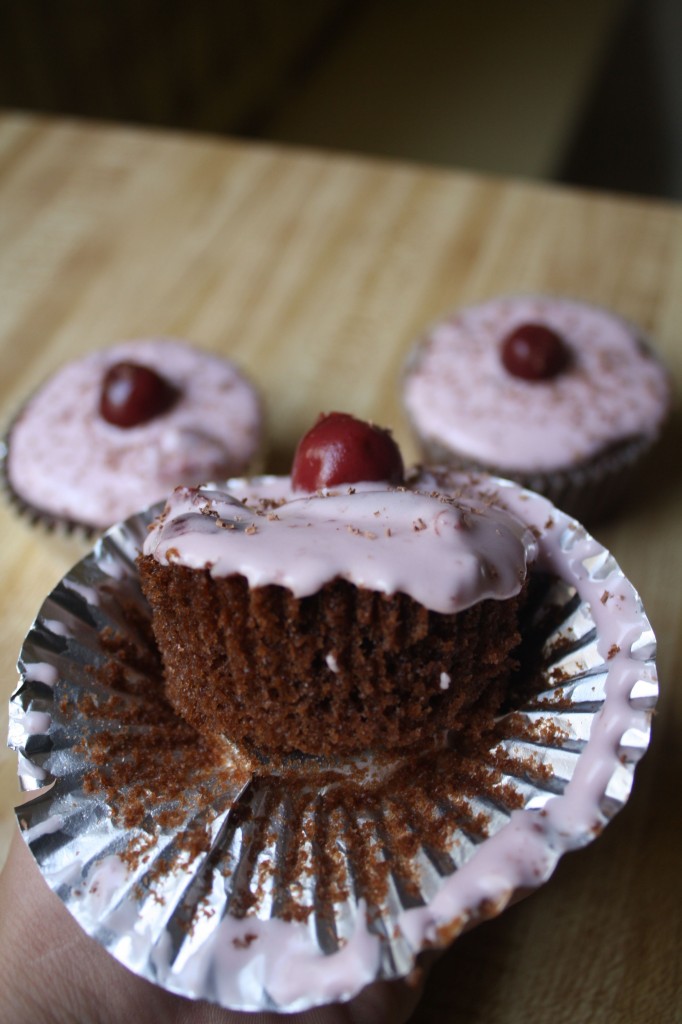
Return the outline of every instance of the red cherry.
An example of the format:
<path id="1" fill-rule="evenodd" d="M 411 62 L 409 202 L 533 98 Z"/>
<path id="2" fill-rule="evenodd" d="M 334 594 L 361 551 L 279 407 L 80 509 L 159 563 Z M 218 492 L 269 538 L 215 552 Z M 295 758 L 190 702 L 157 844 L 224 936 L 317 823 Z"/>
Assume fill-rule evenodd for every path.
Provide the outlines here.
<path id="1" fill-rule="evenodd" d="M 294 458 L 292 472 L 292 489 L 312 493 L 319 489 L 365 481 L 384 481 L 391 484 L 402 484 L 404 477 L 403 463 L 399 448 L 389 432 L 344 413 L 333 412 L 319 417 L 317 422 L 299 442 Z"/>
<path id="2" fill-rule="evenodd" d="M 569 350 L 562 337 L 545 325 L 530 323 L 517 327 L 504 339 L 501 349 L 502 362 L 507 371 L 514 376 L 530 381 L 541 381 L 553 379 L 566 367 L 569 361 Z"/>
<path id="3" fill-rule="evenodd" d="M 119 362 L 109 367 L 103 379 L 100 400 L 100 412 L 103 418 L 113 425 L 124 428 L 132 427 L 142 424 L 168 410 L 177 399 L 178 393 L 175 387 L 150 368 L 130 362 Z"/>

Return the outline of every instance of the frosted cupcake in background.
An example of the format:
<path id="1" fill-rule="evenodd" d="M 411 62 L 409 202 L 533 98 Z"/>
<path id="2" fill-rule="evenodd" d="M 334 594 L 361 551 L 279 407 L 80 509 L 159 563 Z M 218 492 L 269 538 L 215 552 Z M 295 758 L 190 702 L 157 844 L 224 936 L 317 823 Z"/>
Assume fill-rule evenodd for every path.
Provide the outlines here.
<path id="1" fill-rule="evenodd" d="M 545 495 L 566 512 L 588 523 L 615 510 L 626 494 L 631 478 L 659 437 L 672 403 L 668 372 L 645 341 L 639 328 L 606 309 L 569 299 L 538 296 L 508 296 L 461 309 L 431 327 L 412 349 L 402 381 L 403 402 L 426 461 L 485 471 L 513 480 Z"/>
<path id="2" fill-rule="evenodd" d="M 255 388 L 233 363 L 170 337 L 126 341 L 66 364 L 45 382 L 23 406 L 9 428 L 2 459 L 6 489 L 16 508 L 32 522 L 92 535 L 167 496 L 179 484 L 194 484 L 211 479 L 220 479 L 249 470 L 260 453 L 264 434 L 261 404 Z"/>

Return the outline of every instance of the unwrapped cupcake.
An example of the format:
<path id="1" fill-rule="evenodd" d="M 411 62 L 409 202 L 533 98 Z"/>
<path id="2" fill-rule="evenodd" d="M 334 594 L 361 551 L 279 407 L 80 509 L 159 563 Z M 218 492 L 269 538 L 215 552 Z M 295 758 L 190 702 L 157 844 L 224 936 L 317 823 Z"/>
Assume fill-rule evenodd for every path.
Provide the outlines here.
<path id="1" fill-rule="evenodd" d="M 56 587 L 43 604 L 19 655 L 21 682 L 10 705 L 10 745 L 17 750 L 24 789 L 55 783 L 21 808 L 22 831 L 48 883 L 85 931 L 140 977 L 190 999 L 206 999 L 233 1010 L 292 1013 L 353 997 L 370 983 L 413 977 L 420 960 L 548 879 L 562 854 L 594 841 L 629 796 L 635 765 L 646 749 L 657 693 L 654 637 L 636 592 L 607 550 L 546 499 L 505 480 L 433 466 L 407 471 L 389 434 L 340 413 L 323 418 L 300 443 L 291 475 L 233 479 L 221 487 L 179 488 L 159 516 L 147 509 L 114 528 Z M 166 670 L 160 670 L 150 617 Z"/>
<path id="2" fill-rule="evenodd" d="M 291 477 L 267 478 L 243 489 L 177 488 L 149 533 L 139 563 L 142 586 L 153 610 L 153 627 L 164 664 L 167 696 L 175 709 L 200 731 L 220 734 L 269 757 L 300 753 L 330 756 L 368 750 L 399 750 L 425 743 L 471 722 L 474 710 L 498 708 L 516 664 L 514 651 L 520 641 L 519 622 L 536 545 L 533 532 L 515 516 L 474 496 L 405 487 L 401 456 L 390 433 L 338 412 L 322 418 L 300 442 Z"/>

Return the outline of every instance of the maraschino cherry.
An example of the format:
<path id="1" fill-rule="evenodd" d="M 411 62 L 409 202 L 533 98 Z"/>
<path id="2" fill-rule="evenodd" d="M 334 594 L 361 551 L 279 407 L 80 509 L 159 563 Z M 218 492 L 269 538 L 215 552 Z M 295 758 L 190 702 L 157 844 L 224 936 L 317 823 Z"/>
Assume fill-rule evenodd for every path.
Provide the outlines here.
<path id="1" fill-rule="evenodd" d="M 312 493 L 320 489 L 366 481 L 380 481 L 395 485 L 402 484 L 404 477 L 404 468 L 400 451 L 389 431 L 358 419 L 347 413 L 332 412 L 320 415 L 316 423 L 300 440 L 294 458 L 292 470 L 292 486 L 294 490 Z"/>
<path id="2" fill-rule="evenodd" d="M 113 425 L 124 428 L 134 427 L 146 422 L 168 410 L 174 403 L 179 395 L 176 388 L 152 369 L 132 362 L 119 362 L 109 367 L 103 379 L 100 400 L 100 412 L 103 418 Z"/>
<path id="3" fill-rule="evenodd" d="M 550 328 L 542 324 L 534 323 L 526 323 L 514 329 L 504 340 L 501 347 L 501 360 L 506 370 L 514 376 L 530 381 L 545 381 L 553 379 L 567 367 L 570 356 L 569 349 L 562 337 Z"/>

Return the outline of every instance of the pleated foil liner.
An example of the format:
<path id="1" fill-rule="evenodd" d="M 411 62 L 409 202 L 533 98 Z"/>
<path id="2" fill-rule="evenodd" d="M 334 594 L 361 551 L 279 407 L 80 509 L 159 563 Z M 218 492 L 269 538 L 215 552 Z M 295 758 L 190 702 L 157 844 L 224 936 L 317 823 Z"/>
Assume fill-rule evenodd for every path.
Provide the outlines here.
<path id="1" fill-rule="evenodd" d="M 422 951 L 447 944 L 467 927 L 501 912 L 511 899 L 547 881 L 562 853 L 590 843 L 628 799 L 635 765 L 648 746 L 651 714 L 658 695 L 654 637 L 635 591 L 608 552 L 581 527 L 538 496 L 484 476 L 474 483 L 536 526 L 541 551 L 533 601 L 524 628 L 521 667 L 506 711 L 483 737 L 454 737 L 438 749 L 400 760 L 364 758 L 335 765 L 295 758 L 275 772 L 231 747 L 202 740 L 174 716 L 163 700 L 159 668 L 135 561 L 155 509 L 113 527 L 48 596 L 21 649 L 20 684 L 10 701 L 10 744 L 18 753 L 21 785 L 38 794 L 17 810 L 21 829 L 45 879 L 86 932 L 135 973 L 183 996 L 207 999 L 234 1010 L 290 1012 L 352 997 L 370 982 L 410 976 Z"/>

